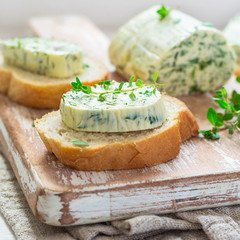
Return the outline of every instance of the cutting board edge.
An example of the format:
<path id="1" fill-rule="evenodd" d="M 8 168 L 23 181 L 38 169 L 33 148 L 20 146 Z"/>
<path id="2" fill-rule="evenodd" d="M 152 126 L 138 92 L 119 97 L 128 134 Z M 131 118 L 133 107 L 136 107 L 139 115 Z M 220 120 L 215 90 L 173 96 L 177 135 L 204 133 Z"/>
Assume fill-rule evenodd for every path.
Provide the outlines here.
<path id="1" fill-rule="evenodd" d="M 154 183 L 148 186 L 143 184 L 132 188 L 132 186 L 125 186 L 125 188 L 107 189 L 100 191 L 98 190 L 90 192 L 69 194 L 68 192 L 60 193 L 48 191 L 38 197 L 36 207 L 37 217 L 42 221 L 48 224 L 58 226 L 66 226 L 79 225 L 127 218 L 143 214 L 157 214 L 170 213 L 189 210 L 196 210 L 204 208 L 225 206 L 240 203 L 239 179 L 240 173 L 234 173 L 225 180 L 223 175 L 221 177 L 214 175 L 211 180 L 205 181 L 203 176 L 199 182 L 195 181 L 180 182 L 176 181 L 167 185 Z M 53 212 L 52 206 L 56 206 Z"/>
<path id="2" fill-rule="evenodd" d="M 34 175 L 31 168 L 30 175 L 29 175 L 26 169 L 26 159 L 22 160 L 21 162 L 22 156 L 16 147 L 15 147 L 13 142 L 9 135 L 9 134 L 3 122 L 1 115 L 0 116 L 0 143 L 2 144 L 4 153 L 6 155 L 21 188 L 22 189 L 28 203 L 34 215 L 36 215 L 36 206 L 38 195 L 38 194 L 42 189 L 42 185 L 38 178 L 36 178 L 37 174 L 36 172 Z"/>

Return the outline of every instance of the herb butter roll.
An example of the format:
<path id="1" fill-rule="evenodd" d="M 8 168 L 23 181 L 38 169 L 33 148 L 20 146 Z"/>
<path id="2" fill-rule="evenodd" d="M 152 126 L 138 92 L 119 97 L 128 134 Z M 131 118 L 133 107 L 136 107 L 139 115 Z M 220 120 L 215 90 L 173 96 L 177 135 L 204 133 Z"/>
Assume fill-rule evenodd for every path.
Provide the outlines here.
<path id="1" fill-rule="evenodd" d="M 82 72 L 82 51 L 80 47 L 76 44 L 69 42 L 58 40 L 52 39 L 30 38 L 26 38 L 22 39 L 18 38 L 12 38 L 0 42 L 5 63 L 11 65 L 33 72 L 50 77 L 60 78 L 64 78 L 71 77 Z"/>
<path id="2" fill-rule="evenodd" d="M 238 15 L 236 16 L 230 20 L 230 21 L 223 31 L 226 38 L 227 38 L 228 42 L 233 48 L 237 56 L 237 59 L 240 64 L 240 15 Z"/>
<path id="3" fill-rule="evenodd" d="M 77 131 L 98 132 L 126 132 L 143 130 L 155 128 L 161 126 L 166 119 L 166 113 L 161 94 L 154 85 L 145 85 L 139 78 L 137 82 L 127 83 L 118 83 L 114 81 L 104 81 L 102 84 L 92 87 L 83 88 L 80 81 L 77 78 L 77 82 L 72 85 L 76 88 L 63 95 L 60 106 L 60 111 L 63 122 L 69 127 Z"/>
<path id="4" fill-rule="evenodd" d="M 71 89 L 71 83 L 78 75 L 84 85 L 93 85 L 98 82 L 106 79 L 108 75 L 108 70 L 104 64 L 97 60 L 88 57 L 82 54 L 81 47 L 74 43 L 52 39 L 30 38 L 14 38 L 0 41 L 1 50 L 0 55 L 0 93 L 4 93 L 11 99 L 18 103 L 22 104 L 29 107 L 42 108 L 53 108 L 58 109 L 63 92 L 64 93 Z"/>
<path id="5" fill-rule="evenodd" d="M 181 95 L 193 92 L 203 92 L 215 89 L 224 84 L 231 76 L 233 72 L 235 64 L 235 56 L 231 47 L 227 45 L 226 39 L 221 32 L 212 27 L 207 26 L 198 20 L 177 10 L 168 10 L 163 6 L 155 6 L 136 16 L 118 30 L 112 38 L 109 48 L 109 55 L 111 62 L 115 65 L 118 72 L 126 77 L 134 75 L 150 83 L 154 72 L 159 71 L 158 82 L 165 83 L 164 90 L 171 95 Z"/>

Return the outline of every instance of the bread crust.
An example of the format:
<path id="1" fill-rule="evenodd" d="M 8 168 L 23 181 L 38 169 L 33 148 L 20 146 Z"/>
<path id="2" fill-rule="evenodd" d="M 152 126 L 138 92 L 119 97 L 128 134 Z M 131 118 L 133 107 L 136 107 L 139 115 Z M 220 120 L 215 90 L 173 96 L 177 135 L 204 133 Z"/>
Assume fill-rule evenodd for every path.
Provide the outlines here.
<path id="1" fill-rule="evenodd" d="M 2 60 L 2 56 L 0 55 L 1 60 L 0 67 L 0 92 L 6 94 L 10 98 L 16 102 L 24 105 L 29 107 L 40 108 L 49 108 L 58 109 L 63 92 L 64 93 L 68 91 L 72 88 L 71 83 L 73 81 L 75 81 L 75 77 L 70 78 L 66 79 L 59 79 L 53 80 L 48 82 L 46 77 L 46 80 L 42 77 L 45 81 L 45 83 L 34 79 L 39 79 L 39 75 L 34 73 L 30 73 L 24 70 L 18 69 L 14 67 L 4 65 Z M 93 85 L 98 82 L 107 79 L 108 75 L 108 71 L 104 64 L 97 60 L 89 58 L 84 58 L 83 61 L 86 62 L 90 62 L 96 65 L 102 71 L 94 76 L 90 75 L 89 78 L 85 74 L 84 78 L 87 80 L 81 81 L 86 85 Z M 25 71 L 30 77 L 26 78 L 22 77 L 22 76 Z M 77 76 L 81 79 L 81 73 Z"/>
<path id="2" fill-rule="evenodd" d="M 55 137 L 48 136 L 45 131 L 41 126 L 41 122 L 49 121 L 53 117 L 59 115 L 59 111 L 52 112 L 47 114 L 40 119 L 35 120 L 35 126 L 40 136 L 47 148 L 49 152 L 54 153 L 59 160 L 66 165 L 79 170 L 90 171 L 95 170 L 93 171 L 120 169 L 142 168 L 146 166 L 151 166 L 168 161 L 176 156 L 180 150 L 180 144 L 187 139 L 198 134 L 198 125 L 196 119 L 184 103 L 174 98 L 165 96 L 164 98 L 178 105 L 179 110 L 175 114 L 174 118 L 168 120 L 167 127 L 161 130 L 162 127 L 155 129 L 154 133 L 135 140 L 118 141 L 114 142 L 99 144 L 96 146 L 81 147 L 70 144 L 65 144 Z M 126 133 L 130 135 L 134 133 Z"/>

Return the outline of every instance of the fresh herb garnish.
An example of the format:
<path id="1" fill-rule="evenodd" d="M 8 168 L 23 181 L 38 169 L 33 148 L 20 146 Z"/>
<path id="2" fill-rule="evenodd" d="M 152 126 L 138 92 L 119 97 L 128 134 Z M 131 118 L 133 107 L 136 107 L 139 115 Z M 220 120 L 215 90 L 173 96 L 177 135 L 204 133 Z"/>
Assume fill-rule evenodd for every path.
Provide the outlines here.
<path id="1" fill-rule="evenodd" d="M 175 24 L 176 24 L 180 23 L 181 19 L 177 19 L 172 22 Z"/>
<path id="2" fill-rule="evenodd" d="M 158 76 L 159 72 L 155 72 L 153 75 L 152 79 L 155 84 L 157 81 Z"/>
<path id="3" fill-rule="evenodd" d="M 235 91 L 235 90 L 232 92 L 231 99 L 228 98 L 228 94 L 225 88 L 223 86 L 222 89 L 216 91 L 216 95 L 213 99 L 219 106 L 222 110 L 222 112 L 216 112 L 213 108 L 209 108 L 207 113 L 207 117 L 209 121 L 213 126 L 212 129 L 208 130 L 199 130 L 199 132 L 203 137 L 214 140 L 221 138 L 217 131 L 228 129 L 228 133 L 231 135 L 233 134 L 235 130 L 236 130 L 240 131 L 240 94 Z M 240 83 L 240 78 L 238 77 L 237 76 L 236 81 Z"/>
<path id="4" fill-rule="evenodd" d="M 160 16 L 160 20 L 162 20 L 169 14 L 170 10 L 163 5 L 162 5 L 160 9 L 158 10 L 157 11 L 157 12 Z"/>
<path id="5" fill-rule="evenodd" d="M 22 47 L 22 43 L 21 40 L 18 40 L 17 42 L 18 48 L 21 48 Z"/>
<path id="6" fill-rule="evenodd" d="M 32 127 L 35 127 L 35 123 L 33 121 L 32 123 Z"/>
<path id="7" fill-rule="evenodd" d="M 136 84 L 136 86 L 141 87 L 145 86 L 144 85 L 144 83 L 141 79 L 137 79 Z"/>
<path id="8" fill-rule="evenodd" d="M 103 102 L 105 101 L 105 97 L 107 97 L 103 94 L 105 93 L 101 93 L 99 96 L 98 101 Z"/>
<path id="9" fill-rule="evenodd" d="M 129 84 L 128 87 L 132 87 L 132 84 L 135 77 L 133 76 L 131 76 L 129 80 Z"/>
<path id="10" fill-rule="evenodd" d="M 155 84 L 157 81 L 159 72 L 155 72 L 153 75 L 152 79 Z M 156 86 L 153 90 L 153 94 L 156 94 Z"/>
<path id="11" fill-rule="evenodd" d="M 89 68 L 91 67 L 89 65 L 84 63 L 83 66 L 84 69 Z"/>
<path id="12" fill-rule="evenodd" d="M 236 79 L 237 82 L 240 83 L 240 76 L 237 76 Z"/>
<path id="13" fill-rule="evenodd" d="M 101 81 L 97 83 L 101 85 L 107 84 L 105 85 L 110 85 L 111 83 L 111 81 L 109 80 L 105 81 Z"/>
<path id="14" fill-rule="evenodd" d="M 74 89 L 81 89 L 83 86 L 81 82 L 77 76 L 76 78 L 76 82 L 72 82 L 71 84 Z"/>
<path id="15" fill-rule="evenodd" d="M 203 135 L 203 137 L 207 138 L 208 139 L 216 140 L 220 138 L 220 136 L 217 132 L 217 130 L 218 129 L 214 128 L 211 130 L 199 130 L 199 133 Z"/>
<path id="16" fill-rule="evenodd" d="M 118 90 L 122 90 L 122 88 L 124 84 L 124 82 L 121 82 L 118 88 Z"/>
<path id="17" fill-rule="evenodd" d="M 136 99 L 136 96 L 132 91 L 129 95 L 130 99 L 133 101 L 137 100 Z"/>
<path id="18" fill-rule="evenodd" d="M 87 86 L 87 93 L 90 94 L 92 92 L 91 87 L 92 86 Z"/>
<path id="19" fill-rule="evenodd" d="M 157 84 L 158 72 L 157 72 L 153 75 L 153 79 L 154 84 L 144 84 L 144 81 L 140 80 L 142 79 L 137 79 L 135 84 L 136 86 L 137 87 L 132 87 L 132 84 L 135 77 L 133 76 L 129 79 L 129 83 L 128 88 L 130 89 L 123 89 L 123 87 L 125 83 L 123 82 L 120 83 L 118 87 L 115 90 L 111 91 L 106 91 L 108 90 L 110 85 L 111 85 L 111 81 L 107 80 L 108 81 L 102 81 L 98 83 L 104 88 L 105 92 L 97 92 L 93 91 L 91 86 L 83 86 L 81 82 L 77 76 L 76 78 L 76 82 L 72 82 L 71 84 L 73 88 L 73 91 L 81 91 L 86 94 L 91 94 L 89 93 L 97 94 L 99 95 L 98 100 L 98 101 L 102 102 L 105 101 L 106 97 L 106 94 L 112 93 L 113 94 L 117 94 L 123 92 L 130 92 L 129 96 L 131 100 L 135 101 L 136 100 L 136 96 L 134 93 L 134 91 L 141 88 L 145 86 L 149 86 L 154 87 L 151 93 L 155 94 L 156 92 L 156 88 L 159 86 L 163 86 L 163 84 Z"/>
<path id="20" fill-rule="evenodd" d="M 88 146 L 90 145 L 86 142 L 77 140 L 75 140 L 71 142 L 75 145 L 82 146 Z"/>

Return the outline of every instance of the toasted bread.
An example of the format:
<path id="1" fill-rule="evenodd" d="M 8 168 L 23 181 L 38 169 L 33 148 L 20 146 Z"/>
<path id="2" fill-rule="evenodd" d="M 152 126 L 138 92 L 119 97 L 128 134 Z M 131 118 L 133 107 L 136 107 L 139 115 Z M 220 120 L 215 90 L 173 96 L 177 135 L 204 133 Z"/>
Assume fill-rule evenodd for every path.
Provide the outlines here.
<path id="1" fill-rule="evenodd" d="M 48 77 L 34 73 L 12 66 L 4 64 L 2 55 L 0 55 L 0 93 L 5 93 L 10 98 L 16 102 L 30 107 L 41 108 L 51 108 L 58 109 L 63 92 L 64 93 L 71 89 L 71 82 L 75 80 L 76 76 L 69 78 L 65 78 L 61 79 Z M 98 82 L 107 79 L 108 74 L 108 70 L 102 63 L 97 60 L 85 57 L 84 56 L 83 61 L 86 67 L 85 67 L 82 73 L 78 75 L 81 81 L 85 85 L 93 85 Z"/>

